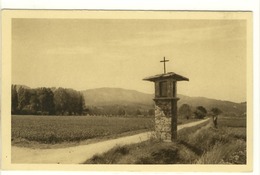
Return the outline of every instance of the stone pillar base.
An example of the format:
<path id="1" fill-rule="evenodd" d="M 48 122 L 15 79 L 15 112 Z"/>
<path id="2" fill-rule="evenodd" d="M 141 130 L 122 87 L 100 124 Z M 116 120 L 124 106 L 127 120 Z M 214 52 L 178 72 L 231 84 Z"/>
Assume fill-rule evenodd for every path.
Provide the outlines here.
<path id="1" fill-rule="evenodd" d="M 166 99 L 154 99 L 155 103 L 155 133 L 157 138 L 165 142 L 171 142 L 177 139 L 177 108 L 177 102 L 178 98 L 168 98 Z"/>

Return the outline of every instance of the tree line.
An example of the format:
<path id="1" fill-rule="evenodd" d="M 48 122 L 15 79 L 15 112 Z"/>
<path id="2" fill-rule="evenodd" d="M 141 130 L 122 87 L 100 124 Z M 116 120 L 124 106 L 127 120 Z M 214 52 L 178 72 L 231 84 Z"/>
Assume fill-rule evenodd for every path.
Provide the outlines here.
<path id="1" fill-rule="evenodd" d="M 85 103 L 83 95 L 78 91 L 72 89 L 58 88 L 48 88 L 44 87 L 40 88 L 30 89 L 20 86 L 12 85 L 11 92 L 11 114 L 19 114 L 42 115 L 83 115 L 85 108 Z"/>
<path id="2" fill-rule="evenodd" d="M 192 107 L 187 104 L 182 104 L 184 105 L 181 105 L 178 112 L 179 112 L 179 115 L 187 119 L 188 119 L 192 118 L 193 115 L 194 117 L 194 118 L 201 119 L 202 119 L 208 115 L 212 116 L 216 116 L 222 113 L 222 111 L 218 108 L 214 107 L 209 111 L 208 112 L 206 108 L 202 106 L 198 106 L 193 110 L 192 111 Z"/>
<path id="3" fill-rule="evenodd" d="M 12 85 L 11 90 L 11 113 L 15 115 L 16 114 L 31 115 L 81 115 L 85 114 L 94 115 L 98 115 L 137 116 L 154 116 L 154 109 L 148 108 L 143 108 L 139 106 L 124 106 L 120 105 L 100 106 L 89 106 L 86 109 L 84 97 L 81 92 L 72 89 L 60 88 L 48 88 L 44 87 L 32 89 L 33 88 L 27 88 L 22 86 Z M 216 113 L 215 111 L 220 109 L 212 109 L 208 112 L 203 106 L 198 106 L 194 109 L 186 103 L 180 106 L 178 112 L 180 117 L 188 118 L 194 118 L 203 119 L 207 115 L 212 113 Z"/>

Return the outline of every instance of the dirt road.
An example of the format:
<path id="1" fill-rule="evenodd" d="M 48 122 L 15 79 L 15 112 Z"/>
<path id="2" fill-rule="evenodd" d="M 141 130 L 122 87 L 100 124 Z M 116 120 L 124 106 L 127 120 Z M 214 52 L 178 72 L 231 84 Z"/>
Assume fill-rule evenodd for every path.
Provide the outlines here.
<path id="1" fill-rule="evenodd" d="M 34 149 L 12 146 L 11 151 L 12 163 L 38 163 L 42 164 L 46 163 L 51 164 L 79 164 L 85 161 L 93 156 L 93 155 L 103 153 L 113 148 L 114 146 L 119 145 L 132 144 L 137 143 L 148 140 L 153 132 L 146 132 L 144 133 L 109 140 L 96 143 L 65 148 L 51 149 Z M 209 120 L 209 119 L 199 121 L 190 123 L 178 126 L 178 130 L 188 127 L 194 126 Z"/>

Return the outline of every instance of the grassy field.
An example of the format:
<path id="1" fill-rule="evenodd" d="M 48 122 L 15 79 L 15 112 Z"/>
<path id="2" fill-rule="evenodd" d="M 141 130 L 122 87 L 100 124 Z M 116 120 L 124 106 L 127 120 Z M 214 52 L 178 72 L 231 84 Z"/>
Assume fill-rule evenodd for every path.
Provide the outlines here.
<path id="1" fill-rule="evenodd" d="M 218 129 L 213 128 L 211 121 L 207 123 L 202 124 L 192 127 L 183 129 L 178 132 L 178 140 L 174 143 L 164 143 L 154 139 L 137 144 L 121 146 L 119 146 L 101 155 L 96 155 L 84 163 L 89 164 L 246 164 L 246 118 L 219 118 L 219 125 Z"/>
<path id="2" fill-rule="evenodd" d="M 60 147 L 72 146 L 76 144 L 81 141 L 95 141 L 95 139 L 104 139 L 113 138 L 121 136 L 129 135 L 149 130 L 153 130 L 154 126 L 154 119 L 150 117 L 115 117 L 93 116 L 39 116 L 14 115 L 12 118 L 11 129 L 12 127 L 12 145 L 21 146 L 31 147 L 36 148 L 53 148 Z M 177 124 L 182 124 L 195 121 L 196 120 L 192 120 L 180 119 Z M 82 144 L 87 144 L 87 142 Z"/>
<path id="3" fill-rule="evenodd" d="M 89 139 L 119 134 L 132 131 L 136 131 L 141 130 L 141 131 L 148 130 L 152 129 L 153 125 L 153 120 L 150 118 L 134 118 L 112 117 L 90 116 L 20 116 L 12 116 L 12 121 L 11 125 L 12 131 L 12 141 L 16 144 L 20 140 L 35 141 L 40 143 L 49 144 L 53 144 L 65 142 L 76 142 Z"/>

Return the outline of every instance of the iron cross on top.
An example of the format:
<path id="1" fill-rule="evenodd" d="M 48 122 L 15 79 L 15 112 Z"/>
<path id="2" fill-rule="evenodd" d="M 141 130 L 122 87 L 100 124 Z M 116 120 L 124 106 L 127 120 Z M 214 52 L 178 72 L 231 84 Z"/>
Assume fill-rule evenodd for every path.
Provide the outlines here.
<path id="1" fill-rule="evenodd" d="M 166 74 L 166 67 L 165 63 L 169 61 L 170 60 L 165 60 L 165 56 L 164 59 L 161 61 L 159 61 L 164 63 L 164 74 Z"/>

